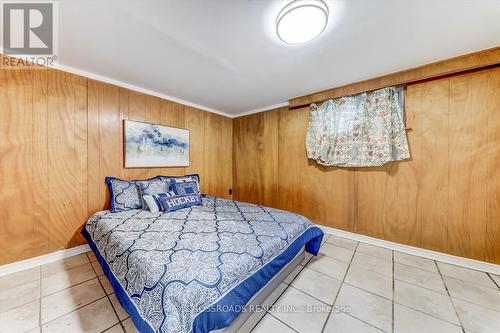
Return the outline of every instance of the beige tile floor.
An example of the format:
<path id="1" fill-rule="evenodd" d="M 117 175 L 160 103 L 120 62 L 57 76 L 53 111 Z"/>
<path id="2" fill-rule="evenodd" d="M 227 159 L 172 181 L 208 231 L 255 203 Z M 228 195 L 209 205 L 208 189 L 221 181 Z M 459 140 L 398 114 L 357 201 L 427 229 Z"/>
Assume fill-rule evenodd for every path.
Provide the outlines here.
<path id="1" fill-rule="evenodd" d="M 265 301 L 269 311 L 255 313 L 241 329 L 240 333 L 321 332 L 349 333 L 368 332 L 443 332 L 500 332 L 500 277 L 390 250 L 333 236 L 326 236 L 319 257 L 308 257 Z M 0 278 L 0 333 L 51 332 L 137 332 L 128 315 L 120 306 L 107 279 L 92 253 L 87 253 Z"/>

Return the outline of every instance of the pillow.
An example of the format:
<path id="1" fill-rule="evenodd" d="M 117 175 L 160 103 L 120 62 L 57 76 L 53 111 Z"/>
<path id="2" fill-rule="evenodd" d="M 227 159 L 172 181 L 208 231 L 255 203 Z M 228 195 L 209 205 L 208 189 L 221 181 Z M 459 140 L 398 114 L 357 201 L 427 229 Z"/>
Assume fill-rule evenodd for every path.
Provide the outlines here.
<path id="1" fill-rule="evenodd" d="M 200 193 L 200 178 L 198 174 L 189 174 L 191 175 L 179 176 L 157 176 L 161 179 L 169 180 L 168 181 L 171 186 L 172 190 L 176 191 L 175 189 L 177 185 L 177 184 L 181 183 L 190 182 L 195 182 L 195 193 L 199 195 Z M 182 192 L 182 189 L 175 193 L 178 194 L 190 194 L 188 193 Z M 191 186 L 193 185 L 192 183 Z"/>
<path id="2" fill-rule="evenodd" d="M 127 210 L 138 209 L 142 207 L 142 201 L 138 187 L 134 181 L 121 180 L 117 178 L 111 177 L 106 177 L 105 180 L 109 190 L 110 194 L 110 210 L 114 213 Z"/>
<path id="3" fill-rule="evenodd" d="M 171 185 L 173 192 L 177 195 L 184 195 L 195 194 L 199 195 L 199 190 L 198 183 L 194 181 L 177 182 L 173 181 Z"/>
<path id="4" fill-rule="evenodd" d="M 169 182 L 158 177 L 149 180 L 139 181 L 136 182 L 140 190 L 140 195 L 143 200 L 141 201 L 142 209 L 147 210 L 149 206 L 145 200 L 144 201 L 144 196 L 149 195 L 156 195 L 160 193 L 166 193 L 171 190 Z"/>
<path id="5" fill-rule="evenodd" d="M 163 208 L 160 203 L 159 201 L 159 197 L 161 196 L 170 197 L 175 196 L 175 192 L 168 192 L 166 193 L 161 193 L 153 195 L 144 195 L 143 198 L 147 206 L 142 208 L 144 209 L 148 208 L 150 212 L 155 213 L 156 213 L 163 210 Z"/>
<path id="6" fill-rule="evenodd" d="M 184 208 L 198 205 L 202 205 L 202 202 L 200 196 L 196 194 L 192 194 L 188 195 L 179 195 L 171 197 L 159 196 L 159 201 L 163 209 L 167 212 L 178 210 Z"/>

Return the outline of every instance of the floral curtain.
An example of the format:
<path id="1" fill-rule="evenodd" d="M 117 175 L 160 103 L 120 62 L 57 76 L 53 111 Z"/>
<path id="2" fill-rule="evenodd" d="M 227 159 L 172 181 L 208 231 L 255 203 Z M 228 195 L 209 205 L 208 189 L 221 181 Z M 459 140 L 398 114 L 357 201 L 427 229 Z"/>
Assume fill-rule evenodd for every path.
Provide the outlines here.
<path id="1" fill-rule="evenodd" d="M 325 101 L 321 106 L 311 105 L 311 110 L 308 130 L 306 140 L 307 155 L 309 159 L 315 159 L 320 165 L 347 167 L 363 167 L 378 166 L 391 162 L 410 158 L 409 150 L 403 118 L 402 98 L 403 94 L 402 88 L 391 87 L 369 92 Z"/>

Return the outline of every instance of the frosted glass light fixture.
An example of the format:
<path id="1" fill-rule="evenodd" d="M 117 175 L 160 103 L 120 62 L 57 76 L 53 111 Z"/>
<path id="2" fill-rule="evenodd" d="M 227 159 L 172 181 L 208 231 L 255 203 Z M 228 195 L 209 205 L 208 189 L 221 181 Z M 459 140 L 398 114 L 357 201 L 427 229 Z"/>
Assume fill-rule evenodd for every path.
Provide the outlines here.
<path id="1" fill-rule="evenodd" d="M 291 44 L 301 44 L 312 40 L 320 35 L 328 24 L 328 7 L 323 0 L 294 0 L 285 6 L 278 15 L 276 21 L 276 32 L 279 38 L 286 43 Z"/>

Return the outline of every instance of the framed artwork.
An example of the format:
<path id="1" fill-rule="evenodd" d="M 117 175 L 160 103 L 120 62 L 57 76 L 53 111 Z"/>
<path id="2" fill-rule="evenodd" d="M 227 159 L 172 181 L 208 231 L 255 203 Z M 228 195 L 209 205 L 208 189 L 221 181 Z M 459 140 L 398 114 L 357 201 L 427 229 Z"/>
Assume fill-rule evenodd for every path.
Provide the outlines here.
<path id="1" fill-rule="evenodd" d="M 171 167 L 182 167 L 189 166 L 189 130 L 165 126 L 134 121 L 124 120 L 124 168 L 131 168 Z"/>

